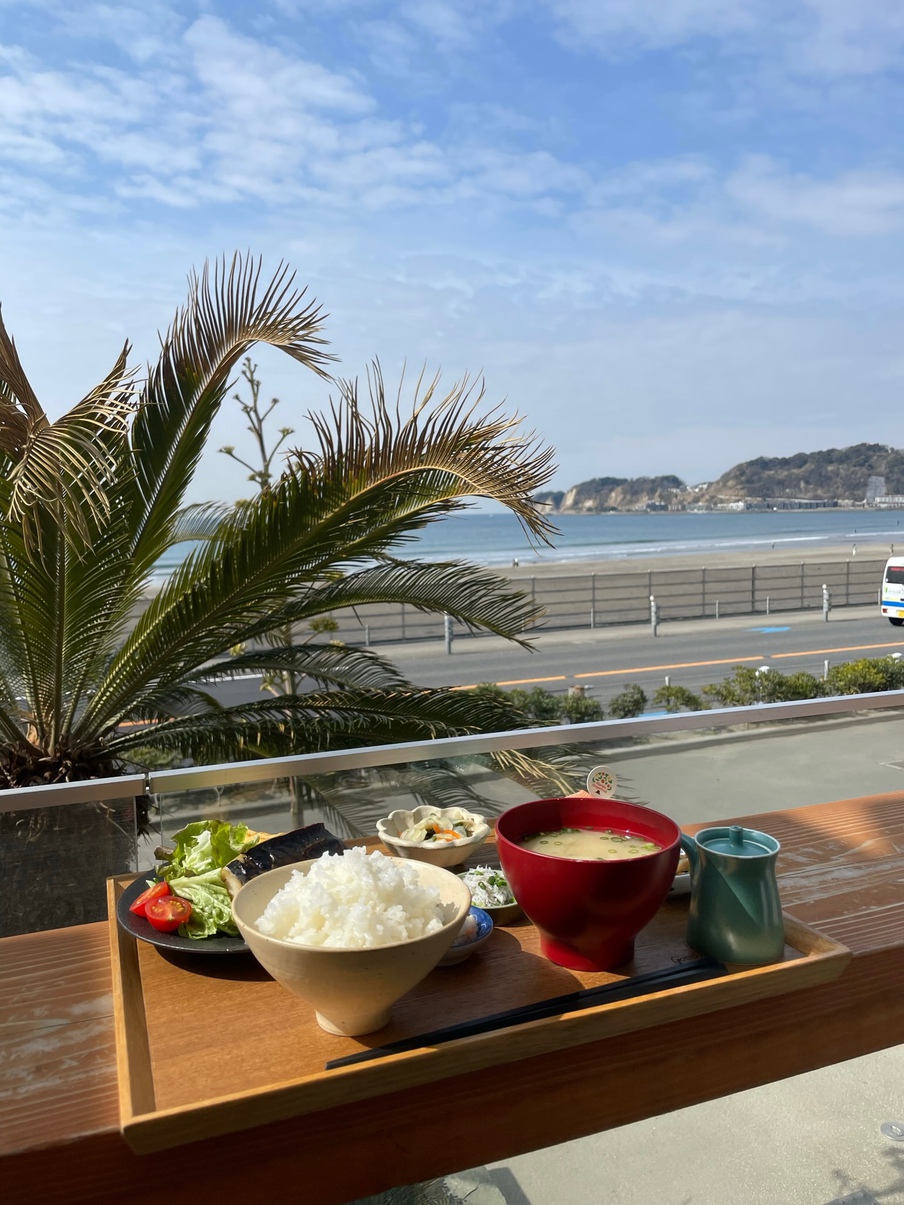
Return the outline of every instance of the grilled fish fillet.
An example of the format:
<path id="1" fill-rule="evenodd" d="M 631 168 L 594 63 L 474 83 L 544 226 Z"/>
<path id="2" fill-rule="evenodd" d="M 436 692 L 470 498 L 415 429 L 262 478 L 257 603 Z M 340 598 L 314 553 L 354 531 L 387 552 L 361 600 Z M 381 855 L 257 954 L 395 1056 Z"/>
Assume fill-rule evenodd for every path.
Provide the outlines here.
<path id="1" fill-rule="evenodd" d="M 343 854 L 347 847 L 341 840 L 327 830 L 323 824 L 317 823 L 263 840 L 229 863 L 221 872 L 221 877 L 232 898 L 247 881 L 273 868 L 319 857 L 324 853 Z"/>

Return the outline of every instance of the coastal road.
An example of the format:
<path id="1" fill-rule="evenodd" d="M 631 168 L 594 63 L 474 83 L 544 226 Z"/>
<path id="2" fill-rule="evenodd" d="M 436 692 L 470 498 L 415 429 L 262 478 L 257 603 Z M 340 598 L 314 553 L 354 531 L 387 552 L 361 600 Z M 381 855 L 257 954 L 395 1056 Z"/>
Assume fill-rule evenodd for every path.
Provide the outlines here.
<path id="1" fill-rule="evenodd" d="M 704 686 L 730 676 L 734 665 L 769 666 L 785 674 L 802 670 L 821 677 L 827 660 L 831 664 L 904 652 L 904 630 L 890 626 L 874 606 L 835 610 L 826 623 L 820 611 L 685 621 L 660 625 L 655 639 L 648 625 L 544 634 L 539 637 L 533 654 L 508 646 L 494 638 L 464 639 L 453 643 L 452 656 L 446 655 L 443 646 L 395 647 L 384 651 L 418 684 L 464 686 L 486 681 L 529 689 L 536 684 L 560 694 L 579 684 L 602 705 L 629 682 L 639 683 L 649 695 L 668 678 L 672 684 L 698 691 Z"/>
<path id="2" fill-rule="evenodd" d="M 628 683 L 639 683 L 649 696 L 668 679 L 697 693 L 703 686 L 730 677 L 734 665 L 769 666 L 785 674 L 800 670 L 821 676 L 826 665 L 899 653 L 904 655 L 904 628 L 893 628 L 874 606 L 833 610 L 827 622 L 815 611 L 662 623 L 654 639 L 648 624 L 538 634 L 532 653 L 494 637 L 455 639 L 450 657 L 441 641 L 411 642 L 379 646 L 378 652 L 394 662 L 412 681 L 425 686 L 468 686 L 493 681 L 508 688 L 539 686 L 559 694 L 579 685 L 603 706 Z M 225 704 L 257 696 L 259 683 L 252 679 L 223 685 L 217 693 Z"/>

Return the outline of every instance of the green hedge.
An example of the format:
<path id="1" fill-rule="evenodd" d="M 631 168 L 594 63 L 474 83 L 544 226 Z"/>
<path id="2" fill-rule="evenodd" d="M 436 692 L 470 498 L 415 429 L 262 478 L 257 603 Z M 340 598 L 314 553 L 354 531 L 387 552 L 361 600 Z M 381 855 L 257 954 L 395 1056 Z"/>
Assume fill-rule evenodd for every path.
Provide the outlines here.
<path id="1" fill-rule="evenodd" d="M 770 667 L 735 666 L 730 677 L 720 682 L 704 686 L 699 694 L 679 685 L 665 685 L 654 691 L 652 707 L 670 712 L 705 710 L 713 706 L 731 707 L 897 690 L 904 690 L 904 659 L 888 656 L 875 659 L 865 658 L 831 667 L 824 679 L 802 671 L 784 674 Z M 582 695 L 556 695 L 540 687 L 506 691 L 494 684 L 484 683 L 474 689 L 506 698 L 523 712 L 527 721 L 536 726 L 586 722 L 603 719 L 605 714 L 602 704 Z M 642 714 L 648 701 L 644 690 L 637 683 L 629 683 L 609 701 L 608 712 L 611 718 L 628 718 Z"/>

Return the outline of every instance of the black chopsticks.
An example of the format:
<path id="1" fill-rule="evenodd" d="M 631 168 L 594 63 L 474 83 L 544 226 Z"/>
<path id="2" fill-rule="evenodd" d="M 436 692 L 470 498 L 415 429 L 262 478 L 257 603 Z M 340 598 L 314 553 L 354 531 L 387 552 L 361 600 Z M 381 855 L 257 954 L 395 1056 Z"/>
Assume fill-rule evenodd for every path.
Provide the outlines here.
<path id="1" fill-rule="evenodd" d="M 729 973 L 724 965 L 708 957 L 594 987 L 580 990 L 509 1010 L 449 1026 L 328 1061 L 324 1069 L 329 1070 L 498 1030 L 602 1004 L 628 999 L 718 978 Z"/>

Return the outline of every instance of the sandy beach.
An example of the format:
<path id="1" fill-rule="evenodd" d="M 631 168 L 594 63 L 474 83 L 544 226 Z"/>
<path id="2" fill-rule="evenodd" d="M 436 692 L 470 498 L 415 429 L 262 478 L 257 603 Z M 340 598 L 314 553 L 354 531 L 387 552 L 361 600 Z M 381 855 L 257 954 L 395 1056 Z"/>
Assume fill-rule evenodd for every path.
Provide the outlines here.
<path id="1" fill-rule="evenodd" d="M 554 560 L 543 558 L 536 560 L 521 559 L 518 566 L 494 567 L 494 571 L 516 580 L 524 580 L 534 576 L 561 577 L 574 575 L 626 573 L 653 570 L 739 567 L 809 563 L 836 563 L 849 560 L 853 562 L 884 562 L 894 552 L 904 556 L 904 532 L 901 541 L 895 545 L 866 538 L 863 543 L 789 547 L 760 547 L 678 555 L 637 556 L 625 558 Z"/>

